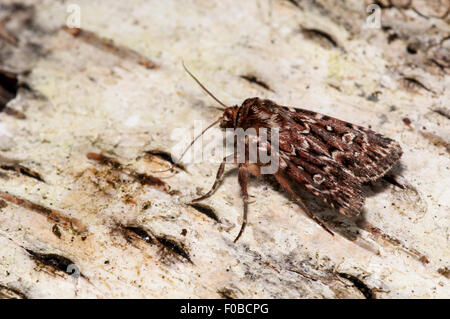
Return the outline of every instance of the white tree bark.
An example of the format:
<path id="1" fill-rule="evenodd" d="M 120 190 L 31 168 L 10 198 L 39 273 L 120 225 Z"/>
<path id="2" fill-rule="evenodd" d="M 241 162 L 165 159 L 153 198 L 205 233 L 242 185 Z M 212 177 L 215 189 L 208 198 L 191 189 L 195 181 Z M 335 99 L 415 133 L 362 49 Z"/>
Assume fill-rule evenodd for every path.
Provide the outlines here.
<path id="1" fill-rule="evenodd" d="M 366 28 L 366 5 L 358 1 L 298 1 L 293 0 L 227 1 L 77 1 L 78 8 L 52 1 L 0 0 L 0 75 L 4 101 L 8 101 L 0 116 L 0 208 L 0 297 L 37 298 L 49 297 L 229 298 L 450 298 L 449 281 L 450 116 L 449 1 L 379 1 L 381 29 L 371 17 Z M 197 119 L 209 124 L 221 115 L 214 102 L 187 76 L 181 65 L 182 59 L 211 91 L 228 105 L 240 104 L 247 97 L 269 98 L 280 104 L 309 109 L 367 127 L 399 141 L 404 151 L 400 166 L 388 175 L 392 178 L 365 186 L 366 203 L 361 220 L 348 220 L 305 193 L 305 201 L 335 232 L 334 238 L 307 217 L 297 205 L 269 179 L 250 181 L 249 225 L 238 243 L 233 243 L 242 219 L 242 204 L 235 170 L 228 166 L 229 173 L 215 194 L 202 203 L 210 208 L 188 206 L 189 201 L 210 189 L 219 165 L 206 159 L 200 163 L 185 163 L 185 170 L 176 168 L 176 174 L 150 172 L 169 167 L 163 156 L 151 156 L 148 151 L 172 152 L 179 140 L 170 139 L 175 129 L 185 129 L 187 142 Z M 79 20 L 81 31 L 62 27 Z M 18 91 L 10 88 L 16 74 Z M 159 177 L 164 184 L 149 178 Z"/>

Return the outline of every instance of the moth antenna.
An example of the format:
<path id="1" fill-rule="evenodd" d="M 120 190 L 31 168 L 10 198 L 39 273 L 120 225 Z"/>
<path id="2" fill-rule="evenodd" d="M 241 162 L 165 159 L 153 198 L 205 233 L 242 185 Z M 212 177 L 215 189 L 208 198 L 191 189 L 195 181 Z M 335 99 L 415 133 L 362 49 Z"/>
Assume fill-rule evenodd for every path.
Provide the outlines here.
<path id="1" fill-rule="evenodd" d="M 183 59 L 182 62 L 183 67 L 188 74 L 192 77 L 201 88 L 217 102 L 225 108 L 229 107 L 222 102 L 216 97 L 200 82 L 189 70 L 185 65 Z"/>
<path id="2" fill-rule="evenodd" d="M 174 168 L 177 164 L 179 164 L 186 153 L 193 144 L 209 129 L 221 121 L 222 118 L 219 118 L 219 119 L 215 121 L 212 123 L 201 132 L 201 134 L 197 135 L 186 148 L 181 155 L 180 158 L 167 169 L 158 171 L 151 171 L 149 172 L 158 173 L 169 171 Z"/>

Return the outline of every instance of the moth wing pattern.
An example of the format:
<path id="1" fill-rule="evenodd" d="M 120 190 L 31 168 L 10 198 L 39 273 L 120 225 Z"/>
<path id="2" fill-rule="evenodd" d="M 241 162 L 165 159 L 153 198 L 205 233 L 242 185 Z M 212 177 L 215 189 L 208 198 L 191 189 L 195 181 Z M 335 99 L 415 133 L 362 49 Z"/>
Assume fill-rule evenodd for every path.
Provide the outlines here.
<path id="1" fill-rule="evenodd" d="M 366 128 L 322 114 L 302 109 L 295 109 L 294 113 L 291 108 L 283 107 L 283 110 L 289 112 L 289 115 L 296 124 L 302 123 L 307 125 L 311 136 L 328 150 L 327 156 L 340 164 L 345 171 L 354 177 L 360 182 L 374 181 L 386 174 L 399 160 L 402 154 L 402 150 L 398 142 Z"/>
<path id="2" fill-rule="evenodd" d="M 359 215 L 364 203 L 364 197 L 362 193 L 361 185 L 357 182 L 337 165 L 330 163 L 326 166 L 318 165 L 311 162 L 306 157 L 300 156 L 287 155 L 289 159 L 287 162 L 286 172 L 290 178 L 291 182 L 301 185 L 314 195 L 329 205 L 334 208 L 338 208 L 341 213 L 350 217 Z M 287 154 L 281 154 L 282 158 Z"/>
<path id="3" fill-rule="evenodd" d="M 359 214 L 364 204 L 364 196 L 361 189 L 361 184 L 368 181 L 374 181 L 387 173 L 400 158 L 402 154 L 401 146 L 395 141 L 369 129 L 325 115 L 307 110 L 281 106 L 269 100 L 259 100 L 261 109 L 270 110 L 277 115 L 270 118 L 269 127 L 276 127 L 280 129 L 279 137 L 280 167 L 290 178 L 291 182 L 303 186 L 314 195 L 331 206 L 338 208 L 341 213 L 348 216 L 355 216 Z"/>

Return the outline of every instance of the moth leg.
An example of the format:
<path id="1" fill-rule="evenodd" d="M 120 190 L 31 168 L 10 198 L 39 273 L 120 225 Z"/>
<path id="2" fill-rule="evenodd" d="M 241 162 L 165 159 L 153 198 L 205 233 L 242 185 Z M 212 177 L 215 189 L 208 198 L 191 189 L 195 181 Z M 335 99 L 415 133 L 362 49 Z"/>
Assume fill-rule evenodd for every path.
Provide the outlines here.
<path id="1" fill-rule="evenodd" d="M 246 168 L 245 164 L 239 164 L 238 180 L 241 188 L 244 207 L 243 220 L 241 228 L 237 236 L 234 240 L 234 243 L 239 239 L 243 232 L 246 226 L 247 222 L 248 202 L 248 198 L 247 185 L 249 172 L 247 166 Z"/>
<path id="2" fill-rule="evenodd" d="M 216 178 L 212 187 L 210 191 L 198 198 L 192 200 L 192 202 L 195 202 L 203 200 L 210 197 L 215 192 L 223 178 L 225 167 L 226 162 L 231 158 L 235 158 L 235 154 L 231 154 L 231 155 L 224 157 L 220 165 L 216 175 Z"/>
<path id="3" fill-rule="evenodd" d="M 329 233 L 334 236 L 334 233 L 319 219 L 309 211 L 298 194 L 297 195 L 293 189 L 292 189 L 288 180 L 279 173 L 275 173 L 274 176 L 278 182 L 294 199 L 294 200 L 298 202 L 308 216 L 323 228 Z"/>

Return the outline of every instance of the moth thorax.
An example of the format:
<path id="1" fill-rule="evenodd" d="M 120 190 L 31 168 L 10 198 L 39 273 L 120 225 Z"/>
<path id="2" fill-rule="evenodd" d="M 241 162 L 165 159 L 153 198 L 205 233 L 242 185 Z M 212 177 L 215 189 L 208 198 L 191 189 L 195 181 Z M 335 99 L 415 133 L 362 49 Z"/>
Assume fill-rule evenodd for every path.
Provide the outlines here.
<path id="1" fill-rule="evenodd" d="M 239 108 L 238 106 L 232 106 L 234 107 L 230 107 L 226 108 L 222 116 L 221 122 L 220 123 L 220 127 L 223 128 L 234 128 L 237 123 L 236 124 L 236 119 Z"/>

